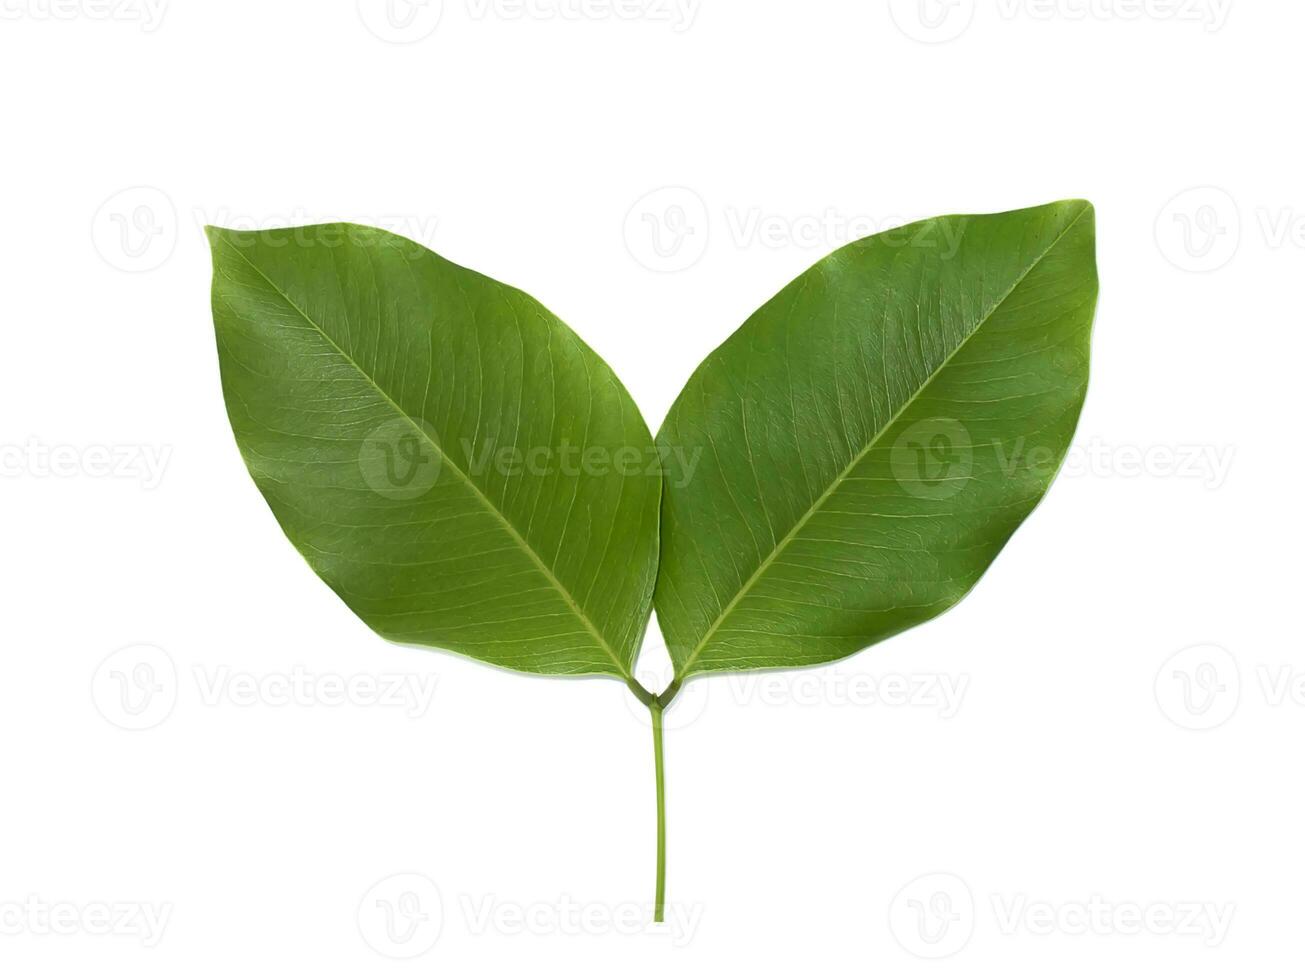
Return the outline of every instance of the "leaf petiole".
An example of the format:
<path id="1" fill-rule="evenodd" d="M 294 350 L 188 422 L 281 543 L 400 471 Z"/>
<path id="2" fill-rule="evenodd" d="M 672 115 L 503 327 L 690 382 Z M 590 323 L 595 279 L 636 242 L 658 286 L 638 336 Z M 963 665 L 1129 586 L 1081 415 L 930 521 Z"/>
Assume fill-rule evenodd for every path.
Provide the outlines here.
<path id="1" fill-rule="evenodd" d="M 656 704 L 663 710 L 669 707 L 674 698 L 677 694 L 682 684 L 682 679 L 676 676 L 662 693 L 656 697 Z"/>
<path id="2" fill-rule="evenodd" d="M 656 889 L 655 893 L 654 922 L 664 922 L 666 847 L 665 820 L 665 800 L 662 725 L 663 706 L 655 700 L 650 706 L 653 736 L 656 790 L 657 825 Z"/>
<path id="3" fill-rule="evenodd" d="M 625 680 L 629 689 L 633 694 L 642 704 L 651 708 L 657 702 L 657 697 L 650 692 L 631 676 L 626 676 Z"/>
<path id="4" fill-rule="evenodd" d="M 682 679 L 676 677 L 660 695 L 654 695 L 632 677 L 626 676 L 627 685 L 636 698 L 650 709 L 652 721 L 655 773 L 657 821 L 657 846 L 654 921 L 659 923 L 664 921 L 666 846 L 665 823 L 665 794 L 662 717 L 665 709 L 672 701 L 681 687 Z"/>

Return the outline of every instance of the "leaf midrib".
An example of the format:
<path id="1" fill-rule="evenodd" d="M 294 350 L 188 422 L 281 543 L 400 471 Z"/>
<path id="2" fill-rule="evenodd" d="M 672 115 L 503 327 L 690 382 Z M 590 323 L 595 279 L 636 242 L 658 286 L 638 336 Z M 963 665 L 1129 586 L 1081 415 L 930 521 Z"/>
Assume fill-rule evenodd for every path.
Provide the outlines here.
<path id="1" fill-rule="evenodd" d="M 1065 227 L 1019 275 L 1008 289 L 979 319 L 974 327 L 928 376 L 917 389 L 880 428 L 863 448 L 835 478 L 827 489 L 815 500 L 784 537 L 778 542 L 712 623 L 702 638 L 695 646 L 679 672 L 679 676 L 685 677 L 722 624 L 789 544 L 875 446 L 882 435 L 889 430 L 908 408 L 933 382 L 952 360 L 983 327 L 1031 273 L 1059 244 L 1092 207 L 1086 203 Z"/>
<path id="2" fill-rule="evenodd" d="M 422 440 L 438 453 L 444 465 L 457 475 L 489 513 L 496 519 L 519 547 L 532 561 L 617 668 L 620 677 L 628 681 L 631 675 L 613 649 L 569 592 L 535 550 L 511 522 L 429 434 L 423 426 L 419 425 L 348 353 L 273 280 L 244 253 L 229 242 L 223 242 L 266 282 L 307 324 L 319 333 L 343 359 L 349 363 L 394 410 L 398 415 L 407 421 Z"/>

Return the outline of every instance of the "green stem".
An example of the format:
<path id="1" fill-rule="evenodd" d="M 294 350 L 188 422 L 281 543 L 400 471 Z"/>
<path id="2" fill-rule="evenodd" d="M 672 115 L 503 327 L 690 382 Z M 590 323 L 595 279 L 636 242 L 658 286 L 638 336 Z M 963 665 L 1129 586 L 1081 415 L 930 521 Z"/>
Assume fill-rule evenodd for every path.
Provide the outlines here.
<path id="1" fill-rule="evenodd" d="M 666 850 L 665 845 L 665 800 L 662 725 L 663 706 L 655 701 L 650 707 L 652 718 L 656 789 L 657 827 L 656 891 L 655 895 L 654 922 L 664 922 L 665 876 Z"/>
<path id="2" fill-rule="evenodd" d="M 641 703 L 647 706 L 652 707 L 658 698 L 647 691 L 634 677 L 626 675 L 625 679 L 628 688 Z"/>
<path id="3" fill-rule="evenodd" d="M 657 703 L 663 710 L 669 706 L 678 692 L 682 684 L 682 678 L 675 677 L 672 681 L 662 693 L 655 699 Z"/>

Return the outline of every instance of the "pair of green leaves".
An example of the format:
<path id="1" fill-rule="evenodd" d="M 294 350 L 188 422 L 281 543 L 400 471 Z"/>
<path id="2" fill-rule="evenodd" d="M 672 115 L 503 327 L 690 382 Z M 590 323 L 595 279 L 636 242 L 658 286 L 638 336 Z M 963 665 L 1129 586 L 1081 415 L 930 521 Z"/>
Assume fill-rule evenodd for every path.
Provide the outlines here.
<path id="1" fill-rule="evenodd" d="M 535 299 L 385 231 L 340 223 L 263 233 L 209 228 L 214 260 L 213 304 L 226 405 L 243 458 L 284 531 L 317 573 L 363 621 L 387 639 L 442 648 L 508 668 L 544 674 L 611 674 L 632 683 L 635 660 L 654 604 L 679 682 L 702 672 L 807 666 L 841 658 L 939 614 L 965 595 L 1046 490 L 1068 447 L 1084 397 L 1096 285 L 1093 208 L 1081 200 L 1000 214 L 935 218 L 853 243 L 821 260 L 768 301 L 695 370 L 654 440 L 626 389 L 599 356 Z"/>

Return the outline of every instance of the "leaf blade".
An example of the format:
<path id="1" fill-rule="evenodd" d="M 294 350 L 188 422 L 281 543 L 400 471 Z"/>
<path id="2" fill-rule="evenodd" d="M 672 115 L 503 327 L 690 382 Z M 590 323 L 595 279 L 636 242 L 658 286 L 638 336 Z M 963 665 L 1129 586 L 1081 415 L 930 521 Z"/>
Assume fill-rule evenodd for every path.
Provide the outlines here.
<path id="1" fill-rule="evenodd" d="M 214 314 L 228 412 L 246 464 L 286 534 L 316 571 L 367 624 L 388 639 L 443 647 L 497 665 L 531 672 L 628 675 L 648 614 L 656 556 L 657 480 L 567 464 L 566 450 L 612 455 L 652 443 L 628 394 L 605 363 L 549 312 L 525 294 L 455 265 L 403 238 L 360 226 L 326 225 L 265 234 L 210 229 L 215 261 Z"/>
<path id="2" fill-rule="evenodd" d="M 709 671 L 810 665 L 844 657 L 946 610 L 968 591 L 1045 491 L 1068 446 L 1086 385 L 1087 347 L 1096 292 L 1092 208 L 1087 202 L 1069 201 L 1002 215 L 941 217 L 851 244 L 816 264 L 767 303 L 699 367 L 673 406 L 658 438 L 672 460 L 688 458 L 694 449 L 711 450 L 704 471 L 670 473 L 663 503 L 663 552 L 655 602 L 678 677 Z M 892 458 L 908 424 L 962 452 L 968 471 L 955 486 L 910 478 L 910 466 Z M 1036 436 L 1051 458 L 1038 469 L 1005 457 L 1006 442 Z M 983 350 L 1022 366 L 1035 385 L 967 363 Z M 1018 401 L 1049 422 L 1043 432 L 1021 417 L 984 417 L 1004 401 Z M 937 501 L 967 509 L 952 528 Z M 706 554 L 699 538 L 724 544 Z M 963 394 L 970 386 L 993 399 Z M 973 552 L 965 561 L 945 554 Z M 976 434 L 991 444 L 973 446 Z"/>

